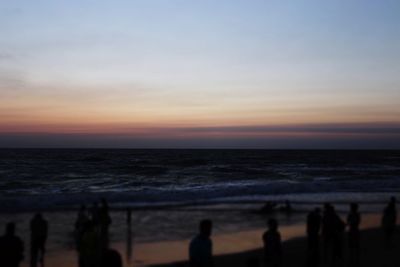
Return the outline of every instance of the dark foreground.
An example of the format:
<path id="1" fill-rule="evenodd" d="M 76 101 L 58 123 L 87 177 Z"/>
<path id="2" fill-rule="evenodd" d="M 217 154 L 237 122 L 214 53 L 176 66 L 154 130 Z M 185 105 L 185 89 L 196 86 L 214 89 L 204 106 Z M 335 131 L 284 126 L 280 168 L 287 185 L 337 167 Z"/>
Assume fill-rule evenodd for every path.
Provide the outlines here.
<path id="1" fill-rule="evenodd" d="M 392 247 L 388 248 L 385 248 L 383 240 L 382 230 L 378 228 L 363 230 L 361 233 L 360 266 L 365 267 L 396 267 L 400 266 L 400 234 L 399 236 L 400 227 L 397 227 L 396 233 Z M 297 267 L 306 266 L 307 241 L 306 238 L 296 238 L 283 242 L 283 267 Z M 248 266 L 248 259 L 258 259 L 259 265 L 254 266 L 263 266 L 262 257 L 263 254 L 262 249 L 258 249 L 239 253 L 216 256 L 214 259 L 215 266 Z M 179 262 L 177 263 L 158 265 L 153 265 L 153 267 L 182 266 L 189 266 L 188 262 Z M 345 250 L 345 257 L 342 263 L 335 265 L 336 266 L 350 266 L 347 261 L 347 256 Z M 333 266 L 321 264 L 320 266 Z"/>

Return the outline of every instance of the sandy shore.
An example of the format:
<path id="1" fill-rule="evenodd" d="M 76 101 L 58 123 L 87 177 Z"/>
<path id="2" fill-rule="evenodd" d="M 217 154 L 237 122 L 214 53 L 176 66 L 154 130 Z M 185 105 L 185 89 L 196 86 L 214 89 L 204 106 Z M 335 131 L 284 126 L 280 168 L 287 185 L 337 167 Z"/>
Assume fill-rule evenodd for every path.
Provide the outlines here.
<path id="1" fill-rule="evenodd" d="M 361 267 L 396 267 L 400 266 L 400 240 L 399 236 L 400 227 L 398 227 L 393 246 L 390 249 L 384 248 L 381 229 L 375 228 L 363 230 L 361 234 Z M 297 267 L 306 266 L 306 237 L 288 239 L 287 241 L 283 242 L 283 256 L 284 260 L 283 265 L 285 267 Z M 262 248 L 237 253 L 215 256 L 215 266 L 246 266 L 247 260 L 251 258 L 255 258 L 259 260 L 261 266 L 263 266 L 262 259 Z M 187 262 L 178 262 L 176 263 L 158 265 L 154 265 L 151 267 L 182 266 L 188 266 Z M 349 266 L 346 261 L 346 248 L 345 250 L 345 258 L 342 264 L 338 264 L 337 266 Z"/>
<path id="2" fill-rule="evenodd" d="M 185 266 L 188 254 L 188 246 L 190 239 L 171 240 L 152 242 L 137 242 L 135 239 L 135 232 L 132 233 L 132 239 L 126 238 L 130 235 L 124 229 L 117 228 L 113 230 L 120 230 L 125 240 L 116 241 L 111 243 L 111 246 L 119 251 L 123 259 L 125 267 L 158 266 Z M 262 245 L 261 237 L 266 228 L 257 228 L 259 229 L 237 231 L 226 233 L 222 233 L 218 231 L 213 235 L 214 251 L 216 266 L 246 266 L 246 261 L 250 258 L 258 258 L 261 262 L 262 258 L 262 252 L 260 249 Z M 381 233 L 379 229 L 375 229 L 379 223 L 381 215 L 376 213 L 371 214 L 364 214 L 361 226 L 363 230 L 362 243 L 362 253 L 370 258 L 363 258 L 362 261 L 370 264 L 375 261 L 375 265 L 362 265 L 365 266 L 400 266 L 392 263 L 397 263 L 389 259 L 396 255 L 391 251 L 384 251 L 380 248 L 381 240 Z M 284 244 L 285 266 L 304 266 L 306 245 L 304 237 L 305 231 L 305 226 L 304 221 L 290 225 L 281 225 L 280 230 Z M 75 250 L 70 246 L 50 249 L 46 257 L 46 266 L 69 267 L 73 267 L 77 266 L 77 255 Z M 29 267 L 28 260 L 29 255 L 28 246 L 26 249 L 25 260 L 20 267 Z M 387 265 L 378 264 L 378 260 L 382 258 L 384 259 L 389 258 Z M 60 240 L 67 233 L 58 233 Z M 301 217 L 306 217 L 305 213 Z M 117 219 L 116 214 L 113 218 Z M 218 224 L 214 227 L 219 227 Z"/>

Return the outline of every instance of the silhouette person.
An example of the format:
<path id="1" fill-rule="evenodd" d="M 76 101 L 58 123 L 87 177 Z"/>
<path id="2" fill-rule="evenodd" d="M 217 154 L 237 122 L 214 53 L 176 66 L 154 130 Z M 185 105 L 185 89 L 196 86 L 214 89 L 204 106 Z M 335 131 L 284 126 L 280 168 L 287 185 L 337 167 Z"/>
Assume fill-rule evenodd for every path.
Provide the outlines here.
<path id="1" fill-rule="evenodd" d="M 5 234 L 0 239 L 0 265 L 3 267 L 18 267 L 23 258 L 23 249 L 24 251 L 23 243 L 21 239 L 15 235 L 15 223 L 8 223 L 6 226 L 6 230 Z"/>
<path id="2" fill-rule="evenodd" d="M 322 230 L 323 252 L 323 259 L 324 263 L 328 263 L 332 257 L 333 244 L 334 236 L 334 229 L 333 220 L 332 207 L 330 203 L 325 203 L 324 206 L 323 214 L 322 219 Z"/>
<path id="3" fill-rule="evenodd" d="M 205 267 L 214 266 L 213 262 L 212 251 L 212 241 L 210 238 L 212 231 L 212 220 L 202 220 L 199 225 L 199 234 L 191 240 L 189 247 L 189 262 L 191 267 Z"/>
<path id="4" fill-rule="evenodd" d="M 333 244 L 332 259 L 334 264 L 336 264 L 342 261 L 343 259 L 343 244 L 344 238 L 345 224 L 336 212 L 334 207 L 332 205 L 331 207 L 333 230 Z"/>
<path id="5" fill-rule="evenodd" d="M 92 205 L 92 207 L 90 209 L 90 218 L 92 222 L 96 225 L 98 225 L 100 222 L 100 211 L 98 205 L 97 201 L 96 203 L 95 201 Z"/>
<path id="6" fill-rule="evenodd" d="M 278 224 L 277 220 L 273 219 L 269 219 L 268 222 L 268 229 L 263 235 L 264 250 L 264 254 L 265 266 L 272 267 L 280 267 L 282 264 L 282 256 L 281 237 L 279 232 L 278 231 Z"/>
<path id="7" fill-rule="evenodd" d="M 132 209 L 131 208 L 127 208 L 127 224 L 130 224 L 132 220 Z"/>
<path id="8" fill-rule="evenodd" d="M 81 205 L 80 210 L 79 210 L 75 224 L 75 230 L 76 246 L 78 247 L 84 233 L 86 225 L 90 221 L 87 210 L 85 205 Z"/>
<path id="9" fill-rule="evenodd" d="M 123 266 L 121 257 L 119 253 L 115 250 L 111 249 L 106 249 L 103 253 L 102 261 L 100 267 L 121 267 Z"/>
<path id="10" fill-rule="evenodd" d="M 318 266 L 319 264 L 319 234 L 321 226 L 321 218 L 320 209 L 316 208 L 308 214 L 307 219 L 307 241 L 308 249 L 307 266 L 314 267 Z"/>
<path id="11" fill-rule="evenodd" d="M 332 263 L 336 264 L 343 259 L 343 238 L 345 228 L 345 224 L 336 212 L 334 207 L 331 204 L 327 203 L 324 206 L 324 214 L 322 220 L 322 230 L 324 246 L 324 259 L 325 263 Z"/>
<path id="12" fill-rule="evenodd" d="M 106 199 L 102 198 L 101 201 L 101 207 L 99 210 L 99 217 L 100 231 L 100 235 L 101 241 L 103 248 L 107 248 L 108 246 L 109 226 L 110 226 L 112 221 L 110 216 L 109 213 L 109 208 Z"/>
<path id="13" fill-rule="evenodd" d="M 277 203 L 273 201 L 267 201 L 261 209 L 260 212 L 263 213 L 268 214 L 274 212 L 276 207 L 277 207 Z"/>
<path id="14" fill-rule="evenodd" d="M 293 210 L 291 203 L 289 200 L 285 200 L 284 204 L 280 207 L 279 206 L 279 211 L 284 212 L 285 212 L 288 217 L 292 214 Z"/>
<path id="15" fill-rule="evenodd" d="M 127 221 L 126 219 L 127 224 L 126 243 L 126 256 L 128 263 L 130 263 L 132 256 L 132 250 L 133 246 L 132 241 L 133 237 L 132 230 L 132 215 L 131 208 L 128 208 L 127 211 Z"/>
<path id="16" fill-rule="evenodd" d="M 347 223 L 349 228 L 348 233 L 349 258 L 349 266 L 354 266 L 356 267 L 360 265 L 359 251 L 360 249 L 360 234 L 359 227 L 361 220 L 361 216 L 358 210 L 358 204 L 356 203 L 351 203 L 350 207 L 350 211 L 347 217 Z"/>
<path id="17" fill-rule="evenodd" d="M 396 225 L 397 216 L 396 205 L 396 201 L 395 197 L 391 197 L 391 198 L 388 204 L 384 210 L 381 223 L 384 233 L 384 237 L 385 245 L 388 249 L 392 244 L 392 239 L 395 231 Z"/>
<path id="18" fill-rule="evenodd" d="M 31 267 L 36 267 L 39 259 L 39 261 L 43 267 L 44 263 L 45 245 L 47 240 L 48 228 L 48 224 L 46 220 L 42 216 L 40 213 L 36 213 L 32 219 L 30 223 L 31 236 L 30 245 L 31 259 L 30 263 Z"/>
<path id="19" fill-rule="evenodd" d="M 284 211 L 288 213 L 291 213 L 293 210 L 291 203 L 289 200 L 285 200 L 285 202 Z"/>
<path id="20" fill-rule="evenodd" d="M 94 222 L 90 220 L 86 223 L 84 231 L 81 240 L 78 245 L 79 261 L 79 267 L 98 267 L 101 262 L 101 245 L 98 233 L 98 229 Z"/>

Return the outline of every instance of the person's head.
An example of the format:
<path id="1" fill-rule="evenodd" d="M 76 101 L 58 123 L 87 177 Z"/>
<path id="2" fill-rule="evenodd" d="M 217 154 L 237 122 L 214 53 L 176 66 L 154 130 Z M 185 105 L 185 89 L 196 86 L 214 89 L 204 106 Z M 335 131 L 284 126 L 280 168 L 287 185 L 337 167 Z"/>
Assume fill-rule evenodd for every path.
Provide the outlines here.
<path id="1" fill-rule="evenodd" d="M 329 212 L 333 213 L 337 213 L 336 212 L 335 206 L 331 205 L 330 204 L 329 211 Z"/>
<path id="2" fill-rule="evenodd" d="M 269 230 L 273 231 L 277 231 L 278 227 L 278 223 L 276 219 L 272 218 L 268 220 L 268 226 Z"/>
<path id="3" fill-rule="evenodd" d="M 6 235 L 13 236 L 15 233 L 15 227 L 16 229 L 15 223 L 11 222 L 9 222 L 8 224 L 7 222 L 6 229 Z"/>
<path id="4" fill-rule="evenodd" d="M 34 215 L 35 219 L 42 219 L 42 217 L 41 213 L 38 212 Z"/>
<path id="5" fill-rule="evenodd" d="M 397 203 L 396 202 L 396 199 L 393 195 L 390 199 L 390 203 L 393 204 Z"/>
<path id="6" fill-rule="evenodd" d="M 316 214 L 320 214 L 321 213 L 321 209 L 318 207 L 317 206 L 314 210 L 314 211 Z"/>
<path id="7" fill-rule="evenodd" d="M 356 203 L 351 203 L 350 206 L 352 212 L 357 212 L 358 210 L 358 204 Z"/>
<path id="8" fill-rule="evenodd" d="M 204 236 L 208 237 L 211 236 L 212 230 L 212 221 L 208 219 L 205 219 L 201 221 L 199 225 L 199 230 L 201 235 Z"/>
<path id="9" fill-rule="evenodd" d="M 328 202 L 325 202 L 324 205 L 324 211 L 329 211 L 332 205 Z"/>
<path id="10" fill-rule="evenodd" d="M 106 199 L 105 198 L 101 198 L 101 205 L 104 207 L 108 207 L 108 203 Z"/>
<path id="11" fill-rule="evenodd" d="M 108 249 L 104 252 L 103 256 L 103 260 L 101 264 L 101 267 L 122 267 L 122 260 L 120 254 L 116 250 L 112 249 Z"/>

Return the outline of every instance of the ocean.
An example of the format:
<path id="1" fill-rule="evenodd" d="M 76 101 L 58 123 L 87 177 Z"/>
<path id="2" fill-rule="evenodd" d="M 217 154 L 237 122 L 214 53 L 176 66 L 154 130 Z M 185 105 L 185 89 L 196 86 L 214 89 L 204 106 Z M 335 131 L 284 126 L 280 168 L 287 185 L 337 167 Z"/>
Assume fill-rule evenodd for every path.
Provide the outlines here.
<path id="1" fill-rule="evenodd" d="M 90 203 L 101 197 L 106 197 L 113 206 L 139 208 L 238 203 L 262 203 L 268 200 L 289 200 L 300 203 L 324 201 L 335 201 L 384 202 L 388 196 L 400 192 L 400 151 L 376 151 L 362 150 L 358 151 L 336 150 L 190 150 L 82 149 L 0 149 L 0 211 L 19 210 L 26 211 L 44 209 L 65 209 L 76 207 L 82 203 Z"/>
<path id="2" fill-rule="evenodd" d="M 362 227 L 378 227 L 383 208 L 390 196 L 400 197 L 400 151 L 366 151 L 240 150 L 138 150 L 82 149 L 1 149 L 0 154 L 0 227 L 11 221 L 17 223 L 17 232 L 28 245 L 30 235 L 29 221 L 36 211 L 41 211 L 50 224 L 47 260 L 50 266 L 59 265 L 59 259 L 67 259 L 65 266 L 74 266 L 76 262 L 73 233 L 78 207 L 83 203 L 89 207 L 103 196 L 110 202 L 112 223 L 110 230 L 110 242 L 123 256 L 126 266 L 146 266 L 150 264 L 171 262 L 187 259 L 187 248 L 189 240 L 196 234 L 199 221 L 205 218 L 212 219 L 216 254 L 236 253 L 262 247 L 261 236 L 266 227 L 266 222 L 270 215 L 278 219 L 282 236 L 286 239 L 304 235 L 306 213 L 326 200 L 332 202 L 344 219 L 348 210 L 350 201 L 358 201 L 363 215 Z M 261 214 L 257 212 L 267 201 L 283 202 L 290 199 L 294 213 L 277 212 L 272 214 Z M 126 207 L 132 208 L 132 219 L 128 224 Z M 29 266 L 29 261 L 25 260 L 22 266 Z"/>

